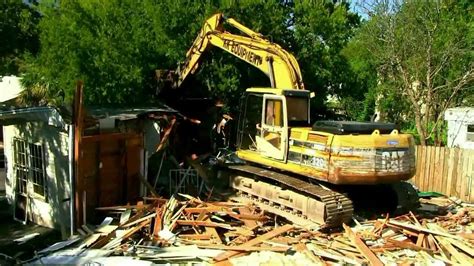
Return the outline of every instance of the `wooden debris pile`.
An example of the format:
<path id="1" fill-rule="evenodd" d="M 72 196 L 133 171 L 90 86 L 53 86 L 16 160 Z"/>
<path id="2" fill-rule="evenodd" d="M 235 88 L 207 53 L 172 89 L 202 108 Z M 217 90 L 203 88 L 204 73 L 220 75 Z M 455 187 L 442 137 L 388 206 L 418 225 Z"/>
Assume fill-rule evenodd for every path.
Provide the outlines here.
<path id="1" fill-rule="evenodd" d="M 142 203 L 132 206 L 124 206 L 99 208 L 108 215 L 117 214 L 117 219 L 108 218 L 96 228 L 85 226 L 79 230 L 84 236 L 46 251 L 54 251 L 57 259 L 59 249 L 69 248 L 65 254 L 79 254 L 83 251 L 100 253 L 107 257 L 120 256 L 125 258 L 157 262 L 206 261 L 219 264 L 264 264 L 268 265 L 349 264 L 410 264 L 425 263 L 474 265 L 474 227 L 473 222 L 474 210 L 472 206 L 455 203 L 454 214 L 438 215 L 424 212 L 412 213 L 392 218 L 387 215 L 380 219 L 360 221 L 354 219 L 355 224 L 352 228 L 344 224 L 340 231 L 324 232 L 306 230 L 287 223 L 282 219 L 263 212 L 255 207 L 238 203 L 222 201 L 208 202 L 186 195 L 178 195 L 168 200 L 157 198 L 148 198 Z M 41 260 L 48 263 L 47 257 Z"/>

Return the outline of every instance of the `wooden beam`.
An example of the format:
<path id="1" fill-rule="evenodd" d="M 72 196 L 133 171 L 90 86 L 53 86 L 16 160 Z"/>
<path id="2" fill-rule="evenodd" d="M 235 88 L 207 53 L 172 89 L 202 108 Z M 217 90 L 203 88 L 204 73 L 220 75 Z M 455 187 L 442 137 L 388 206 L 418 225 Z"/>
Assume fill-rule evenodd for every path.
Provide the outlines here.
<path id="1" fill-rule="evenodd" d="M 280 227 L 274 229 L 262 235 L 250 240 L 247 242 L 239 246 L 249 247 L 257 245 L 265 241 L 282 234 L 291 230 L 295 227 L 292 225 L 287 224 Z M 219 255 L 215 258 L 213 259 L 217 262 L 222 261 L 227 259 L 240 253 L 239 252 L 234 250 L 235 251 L 228 251 L 224 253 Z"/>
<path id="2" fill-rule="evenodd" d="M 387 242 L 392 244 L 398 247 L 405 249 L 410 249 L 418 251 L 425 251 L 429 253 L 430 253 L 434 252 L 432 250 L 420 247 L 410 242 L 394 240 L 395 239 L 387 239 Z"/>
<path id="3" fill-rule="evenodd" d="M 141 137 L 141 134 L 131 133 L 102 133 L 102 134 L 83 136 L 82 139 L 85 142 L 99 142 L 105 140 L 120 140 L 133 138 L 137 138 Z"/>
<path id="4" fill-rule="evenodd" d="M 191 240 L 210 240 L 212 236 L 213 235 L 205 234 L 179 234 L 179 237 Z"/>
<path id="5" fill-rule="evenodd" d="M 121 228 L 129 227 L 136 224 L 146 220 L 149 219 L 150 219 L 156 216 L 157 215 L 156 211 L 155 213 L 153 213 L 144 217 L 138 219 L 134 221 L 130 222 L 126 224 L 120 225 Z"/>
<path id="6" fill-rule="evenodd" d="M 267 217 L 263 215 L 245 214 L 235 214 L 237 213 L 227 211 L 226 214 L 238 220 L 244 221 L 246 220 L 263 221 L 268 220 L 268 218 Z"/>
<path id="7" fill-rule="evenodd" d="M 159 239 L 159 233 L 162 229 L 162 208 L 158 207 L 157 207 L 155 211 L 156 214 L 155 219 L 153 230 L 153 239 Z"/>
<path id="8" fill-rule="evenodd" d="M 214 227 L 219 227 L 228 229 L 232 227 L 231 226 L 227 224 L 222 223 L 218 223 L 207 221 L 200 221 L 182 220 L 178 220 L 177 219 L 176 224 L 181 225 L 197 226 Z"/>
<path id="9" fill-rule="evenodd" d="M 252 228 L 252 230 L 258 226 L 257 222 L 253 220 L 249 220 L 245 219 L 246 220 L 243 220 L 245 226 L 249 228 L 249 229 Z M 240 207 L 239 209 L 239 213 L 243 215 L 245 215 L 252 214 L 249 208 L 247 207 Z"/>
<path id="10" fill-rule="evenodd" d="M 173 117 L 170 122 L 168 126 L 164 131 L 162 135 L 161 140 L 156 149 L 156 152 L 158 152 L 165 148 L 165 147 L 168 142 L 169 137 L 174 127 L 176 122 L 176 118 L 174 117 Z"/>
<path id="11" fill-rule="evenodd" d="M 130 229 L 122 236 L 116 238 L 109 242 L 104 246 L 101 248 L 105 249 L 112 248 L 121 243 L 122 241 L 127 239 L 135 233 L 150 223 L 150 221 L 149 219 L 144 221 L 140 224 Z"/>
<path id="12" fill-rule="evenodd" d="M 224 250 L 239 251 L 247 252 L 262 251 L 267 251 L 282 252 L 286 252 L 290 247 L 277 246 L 271 247 L 250 246 L 245 246 L 241 245 L 237 246 L 214 245 L 199 245 L 197 246 L 201 248 L 214 249 Z"/>
<path id="13" fill-rule="evenodd" d="M 75 218 L 74 227 L 79 228 L 82 224 L 82 219 L 83 215 L 81 206 L 82 204 L 82 193 L 84 189 L 83 184 L 81 166 L 80 164 L 81 160 L 81 154 L 80 150 L 82 141 L 83 125 L 84 120 L 83 117 L 83 81 L 77 81 L 74 98 L 73 114 L 74 132 L 74 151 L 68 151 L 70 152 L 74 152 L 74 196 L 75 202 L 74 206 L 75 210 Z"/>
<path id="14" fill-rule="evenodd" d="M 309 258 L 315 263 L 318 265 L 325 265 L 325 263 L 322 259 L 317 256 L 307 248 L 306 244 L 302 243 L 299 243 L 294 246 L 296 251 L 300 252 L 304 254 Z"/>
<path id="15" fill-rule="evenodd" d="M 442 236 L 446 237 L 460 240 L 464 240 L 462 237 L 434 230 L 431 230 L 420 226 L 416 226 L 405 223 L 400 222 L 392 220 L 387 224 L 405 228 L 413 231 L 422 232 L 430 234 Z"/>
<path id="16" fill-rule="evenodd" d="M 368 261 L 369 261 L 371 265 L 375 265 L 377 266 L 384 265 L 384 263 L 369 249 L 366 245 L 351 229 L 351 228 L 344 224 L 343 225 L 343 226 L 346 232 L 356 247 Z"/>
<path id="17" fill-rule="evenodd" d="M 193 207 L 185 208 L 184 211 L 186 214 L 199 213 L 206 212 L 204 213 L 220 212 L 224 212 L 228 210 L 228 207 L 220 206 L 207 206 L 205 207 Z"/>

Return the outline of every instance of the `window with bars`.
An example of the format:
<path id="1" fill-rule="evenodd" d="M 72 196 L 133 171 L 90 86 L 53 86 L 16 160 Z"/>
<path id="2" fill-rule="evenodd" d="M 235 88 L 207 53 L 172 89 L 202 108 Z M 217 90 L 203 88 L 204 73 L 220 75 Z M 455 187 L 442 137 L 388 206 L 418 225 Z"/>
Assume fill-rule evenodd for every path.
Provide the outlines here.
<path id="1" fill-rule="evenodd" d="M 31 182 L 34 193 L 42 197 L 46 197 L 47 191 L 47 185 L 45 176 L 44 159 L 43 148 L 41 144 L 31 143 L 21 139 L 16 138 L 13 140 L 14 148 L 14 169 L 16 177 L 16 192 L 22 195 L 27 195 L 27 186 L 28 182 Z"/>
<path id="2" fill-rule="evenodd" d="M 472 125 L 467 125 L 467 129 L 466 140 L 470 142 L 474 142 L 474 124 L 470 124 Z"/>

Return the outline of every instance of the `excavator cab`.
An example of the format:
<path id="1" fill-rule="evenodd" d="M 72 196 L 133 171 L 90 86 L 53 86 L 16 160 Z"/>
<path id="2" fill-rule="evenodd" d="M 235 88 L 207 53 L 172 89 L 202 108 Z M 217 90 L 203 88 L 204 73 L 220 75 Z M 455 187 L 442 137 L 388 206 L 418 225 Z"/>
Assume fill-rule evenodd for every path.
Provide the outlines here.
<path id="1" fill-rule="evenodd" d="M 239 120 L 238 135 L 238 141 L 237 145 L 240 150 L 251 150 L 256 151 L 263 156 L 278 160 L 282 162 L 286 162 L 288 153 L 290 128 L 294 126 L 309 126 L 309 92 L 302 90 L 280 90 L 273 88 L 252 88 L 247 90 L 241 101 L 241 115 Z"/>

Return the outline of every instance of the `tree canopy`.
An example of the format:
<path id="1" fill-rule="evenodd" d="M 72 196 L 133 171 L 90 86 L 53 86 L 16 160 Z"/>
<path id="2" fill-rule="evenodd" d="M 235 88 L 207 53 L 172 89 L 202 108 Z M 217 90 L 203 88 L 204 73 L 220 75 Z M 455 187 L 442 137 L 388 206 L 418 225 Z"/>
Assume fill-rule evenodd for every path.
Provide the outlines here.
<path id="1" fill-rule="evenodd" d="M 19 73 L 20 69 L 23 65 L 25 54 L 36 54 L 39 48 L 38 33 L 37 25 L 41 15 L 32 7 L 37 3 L 34 2 L 30 5 L 25 4 L 18 0 L 6 0 L 0 2 L 0 75 L 15 75 Z"/>
<path id="2" fill-rule="evenodd" d="M 473 34 L 474 26 L 472 16 L 473 5 L 471 1 L 447 1 L 372 1 L 371 14 L 370 18 L 359 30 L 353 41 L 353 45 L 357 46 L 355 58 L 362 58 L 365 66 L 372 70 L 372 79 L 376 78 L 375 88 L 378 108 L 386 119 L 412 125 L 419 138 L 421 144 L 429 142 L 440 143 L 443 135 L 443 114 L 448 107 L 459 106 L 472 106 L 474 91 L 474 65 L 473 56 L 474 38 Z"/>
<path id="3" fill-rule="evenodd" d="M 40 53 L 30 61 L 25 74 L 25 84 L 32 86 L 36 84 L 46 88 L 47 96 L 53 98 L 64 95 L 67 102 L 72 98 L 75 79 L 83 79 L 87 87 L 85 97 L 86 103 L 118 105 L 144 103 L 155 100 L 154 69 L 174 69 L 179 61 L 184 60 L 186 53 L 206 18 L 217 12 L 222 12 L 256 31 L 261 33 L 295 54 L 300 64 L 308 88 L 317 93 L 317 108 L 323 110 L 327 93 L 337 93 L 344 91 L 343 86 L 350 75 L 344 75 L 349 69 L 347 61 L 340 53 L 352 34 L 359 21 L 359 16 L 349 11 L 348 3 L 334 3 L 330 1 L 196 1 L 179 0 L 107 1 L 90 0 L 86 1 L 72 1 L 64 0 L 57 4 L 41 3 L 42 18 L 39 24 L 41 47 Z M 194 79 L 192 93 L 209 93 L 213 96 L 221 98 L 235 106 L 240 93 L 249 86 L 269 86 L 268 78 L 237 58 L 216 49 L 211 49 Z"/>
<path id="4" fill-rule="evenodd" d="M 0 23 L 0 75 L 20 73 L 28 89 L 30 100 L 37 103 L 47 100 L 55 104 L 63 104 L 71 101 L 76 80 L 81 79 L 86 85 L 85 100 L 88 105 L 122 105 L 154 104 L 159 98 L 154 73 L 156 69 L 175 69 L 188 50 L 205 20 L 214 13 L 221 12 L 269 38 L 296 56 L 301 68 L 306 88 L 316 93 L 313 103 L 312 116 L 318 118 L 333 118 L 340 116 L 354 120 L 369 120 L 376 111 L 382 120 L 397 122 L 405 128 L 412 128 L 422 143 L 430 141 L 439 143 L 443 133 L 442 113 L 445 109 L 452 106 L 473 105 L 473 41 L 472 2 L 465 0 L 410 1 L 394 0 L 357 1 L 367 13 L 363 19 L 351 9 L 350 1 L 308 0 L 236 1 L 214 0 L 199 1 L 181 0 L 128 0 L 42 1 L 38 4 L 9 0 L 0 4 L 3 19 Z M 187 89 L 180 92 L 189 96 L 205 96 L 223 99 L 234 112 L 238 110 L 237 100 L 247 87 L 269 86 L 269 79 L 264 75 L 241 60 L 218 49 L 210 49 L 197 72 L 186 85 Z"/>

